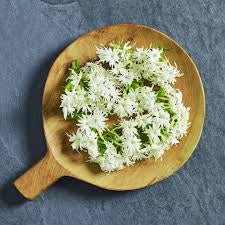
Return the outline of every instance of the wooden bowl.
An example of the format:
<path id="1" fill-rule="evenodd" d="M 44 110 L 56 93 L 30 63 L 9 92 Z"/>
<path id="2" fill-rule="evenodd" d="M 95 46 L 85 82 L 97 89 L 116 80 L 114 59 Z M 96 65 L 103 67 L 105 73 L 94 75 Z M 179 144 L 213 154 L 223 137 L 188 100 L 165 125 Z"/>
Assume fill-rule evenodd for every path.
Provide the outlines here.
<path id="1" fill-rule="evenodd" d="M 44 130 L 48 148 L 48 152 L 44 158 L 22 176 L 15 181 L 16 188 L 28 199 L 32 199 L 47 187 L 63 176 L 70 176 L 97 186 L 106 189 L 121 191 L 137 189 L 153 184 L 168 177 L 176 171 L 186 162 L 193 152 L 199 140 L 203 126 L 205 111 L 205 101 L 204 92 L 200 76 L 194 63 L 185 51 L 173 40 L 161 32 L 145 26 L 132 24 L 120 24 L 106 27 L 83 35 L 66 48 L 58 57 L 54 63 L 49 73 L 47 81 L 45 86 L 42 106 Z M 148 47 L 152 44 L 154 46 L 162 46 L 172 48 L 172 50 L 166 54 L 171 63 L 175 61 L 178 67 L 185 75 L 177 79 L 175 86 L 182 91 L 184 104 L 191 107 L 190 114 L 191 127 L 189 128 L 187 136 L 183 137 L 180 144 L 171 148 L 163 155 L 162 160 L 157 160 L 151 159 L 139 162 L 134 165 L 119 171 L 108 174 L 101 172 L 97 165 L 86 162 L 87 156 L 82 153 L 77 153 L 71 150 L 66 133 L 71 132 L 75 126 L 75 122 L 71 121 L 64 121 L 60 107 L 60 95 L 62 94 L 65 83 L 68 68 L 74 58 L 78 59 L 79 65 L 83 65 L 88 61 L 92 61 L 97 59 L 96 52 L 96 46 L 107 45 L 112 42 L 120 43 L 124 43 L 129 41 L 137 47 Z"/>

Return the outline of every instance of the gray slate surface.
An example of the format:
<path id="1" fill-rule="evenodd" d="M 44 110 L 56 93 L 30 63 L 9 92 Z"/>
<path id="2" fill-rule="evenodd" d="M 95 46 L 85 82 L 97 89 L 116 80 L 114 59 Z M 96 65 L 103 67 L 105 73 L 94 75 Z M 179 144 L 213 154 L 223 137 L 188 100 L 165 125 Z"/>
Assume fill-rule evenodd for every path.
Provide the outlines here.
<path id="1" fill-rule="evenodd" d="M 124 0 L 105 1 L 101 0 L 86 1 L 80 0 L 0 0 L 0 153 L 0 225 L 88 225 L 92 224 L 99 225 L 134 225 L 145 224 L 198 225 L 202 224 L 219 225 L 225 224 L 225 164 L 224 160 L 225 132 L 225 38 L 225 1 L 195 0 L 156 0 L 152 1 Z M 202 137 L 196 150 L 188 162 L 179 172 L 157 185 L 133 192 L 120 193 L 102 190 L 82 182 L 67 178 L 61 180 L 32 202 L 25 201 L 12 186 L 14 179 L 44 156 L 46 149 L 42 127 L 41 112 L 41 100 L 45 81 L 51 65 L 61 50 L 81 34 L 114 23 L 138 23 L 150 26 L 164 32 L 181 44 L 189 53 L 195 62 L 201 74 L 206 94 L 207 105 L 205 125 Z"/>

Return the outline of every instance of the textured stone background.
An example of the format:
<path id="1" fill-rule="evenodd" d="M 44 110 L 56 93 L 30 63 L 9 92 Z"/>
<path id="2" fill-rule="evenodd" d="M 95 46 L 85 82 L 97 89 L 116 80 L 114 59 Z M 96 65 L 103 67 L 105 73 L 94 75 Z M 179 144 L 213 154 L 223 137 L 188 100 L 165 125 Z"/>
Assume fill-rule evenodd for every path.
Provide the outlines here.
<path id="1" fill-rule="evenodd" d="M 225 137 L 225 50 L 225 1 L 199 0 L 157 0 L 153 1 L 123 0 L 106 1 L 100 0 L 87 1 L 81 0 L 1 0 L 0 5 L 0 149 L 0 225 L 75 225 L 101 225 L 134 225 L 145 224 L 198 225 L 202 224 L 217 225 L 225 224 L 225 159 L 224 155 Z M 201 74 L 206 94 L 206 118 L 203 134 L 197 149 L 188 162 L 180 171 L 159 184 L 137 191 L 122 193 L 117 193 L 103 190 L 69 178 L 62 179 L 35 200 L 31 202 L 26 201 L 17 193 L 12 184 L 15 178 L 44 156 L 46 149 L 43 133 L 41 117 L 41 100 L 46 77 L 52 63 L 61 50 L 81 34 L 113 23 L 138 23 L 150 26 L 164 32 L 181 44 L 189 53 L 195 62 Z"/>

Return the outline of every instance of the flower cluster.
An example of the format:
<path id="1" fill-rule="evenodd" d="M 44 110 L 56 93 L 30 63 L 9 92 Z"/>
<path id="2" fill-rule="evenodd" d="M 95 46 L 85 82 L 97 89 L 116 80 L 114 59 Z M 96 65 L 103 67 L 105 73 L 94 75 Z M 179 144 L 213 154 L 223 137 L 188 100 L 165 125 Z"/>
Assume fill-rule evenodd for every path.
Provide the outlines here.
<path id="1" fill-rule="evenodd" d="M 185 135 L 189 126 L 189 108 L 185 107 L 182 102 L 182 93 L 171 86 L 176 80 L 176 78 L 182 75 L 175 65 L 170 64 L 170 63 L 163 53 L 169 49 L 163 48 L 148 48 L 150 49 L 138 48 L 134 49 L 129 43 L 122 45 L 112 44 L 108 47 L 97 48 L 98 61 L 87 63 L 78 69 L 77 61 L 73 60 L 68 76 L 64 94 L 61 95 L 61 106 L 65 119 L 73 119 L 77 121 L 78 129 L 76 133 L 69 135 L 69 140 L 73 149 L 79 151 L 87 151 L 91 162 L 98 163 L 102 170 L 108 172 L 121 169 L 135 163 L 135 161 L 145 159 L 152 157 L 158 158 L 162 156 L 164 152 L 174 144 L 178 144 L 181 137 Z M 109 117 L 116 118 L 117 123 L 111 126 L 106 123 Z"/>

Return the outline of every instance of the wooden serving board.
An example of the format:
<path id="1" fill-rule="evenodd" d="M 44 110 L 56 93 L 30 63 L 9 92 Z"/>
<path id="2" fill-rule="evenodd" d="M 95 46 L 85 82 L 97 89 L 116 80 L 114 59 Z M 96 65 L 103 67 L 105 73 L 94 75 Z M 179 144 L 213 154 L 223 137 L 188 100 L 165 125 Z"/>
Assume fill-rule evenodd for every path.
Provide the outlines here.
<path id="1" fill-rule="evenodd" d="M 30 199 L 34 198 L 50 185 L 63 176 L 70 176 L 84 181 L 100 187 L 106 189 L 121 191 L 141 188 L 155 183 L 166 178 L 176 171 L 186 162 L 193 152 L 199 140 L 203 126 L 205 111 L 205 99 L 204 92 L 200 76 L 195 65 L 183 48 L 170 38 L 161 32 L 145 26 L 133 24 L 120 24 L 111 26 L 85 34 L 76 40 L 63 51 L 58 57 L 50 70 L 44 91 L 42 108 L 43 118 L 43 123 L 48 150 L 45 157 L 23 175 L 15 181 L 15 186 L 26 198 Z M 112 42 L 121 43 L 125 43 L 129 41 L 137 47 L 160 46 L 172 48 L 172 50 L 166 54 L 170 62 L 176 62 L 178 69 L 184 73 L 183 77 L 177 79 L 175 86 L 180 89 L 183 94 L 183 100 L 185 105 L 191 107 L 190 114 L 191 127 L 189 128 L 188 133 L 177 146 L 174 146 L 163 155 L 162 160 L 157 160 L 151 159 L 139 162 L 134 165 L 119 171 L 108 174 L 101 172 L 97 165 L 85 162 L 87 158 L 85 154 L 71 151 L 66 134 L 74 129 L 75 125 L 73 121 L 64 121 L 60 107 L 60 96 L 62 93 L 67 74 L 67 70 L 74 58 L 78 59 L 79 65 L 83 65 L 88 61 L 92 61 L 97 59 L 96 52 L 96 46 L 107 45 Z"/>

